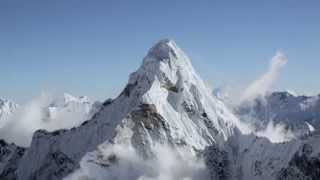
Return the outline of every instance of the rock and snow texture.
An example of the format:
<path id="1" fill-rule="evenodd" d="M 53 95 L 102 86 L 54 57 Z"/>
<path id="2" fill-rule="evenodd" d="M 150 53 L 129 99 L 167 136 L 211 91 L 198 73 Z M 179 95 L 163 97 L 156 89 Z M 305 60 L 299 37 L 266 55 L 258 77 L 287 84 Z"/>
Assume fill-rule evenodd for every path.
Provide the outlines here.
<path id="1" fill-rule="evenodd" d="M 314 131 L 315 130 L 320 128 L 320 96 L 315 96 L 311 97 L 305 96 L 297 96 L 285 91 L 286 92 L 274 92 L 263 97 L 259 97 L 250 103 L 245 103 L 239 106 L 235 111 L 242 120 L 247 121 L 253 122 L 258 130 L 264 129 L 272 124 L 277 125 L 279 124 L 292 132 L 296 136 L 302 136 Z"/>
<path id="2" fill-rule="evenodd" d="M 234 131 L 238 124 L 238 119 L 218 100 L 213 98 L 203 82 L 195 72 L 189 59 L 172 40 L 162 40 L 151 49 L 138 70 L 131 74 L 128 84 L 117 99 L 106 101 L 100 111 L 96 113 L 92 119 L 81 126 L 67 131 L 57 131 L 53 133 L 38 131 L 34 136 L 31 147 L 23 158 L 18 171 L 18 179 L 60 179 L 68 175 L 79 166 L 79 161 L 82 168 L 91 163 L 98 164 L 102 167 L 108 166 L 108 161 L 112 161 L 118 158 L 113 156 L 104 158 L 99 152 L 109 150 L 98 150 L 114 145 L 113 144 L 132 147 L 141 159 L 154 157 L 154 147 L 158 144 L 164 144 L 177 149 L 181 148 L 193 154 L 212 144 L 221 144 L 233 135 Z M 61 156 L 65 161 L 57 161 L 55 153 Z M 31 166 L 27 164 L 34 159 L 38 160 Z M 88 172 L 87 176 L 93 175 Z"/>
<path id="3" fill-rule="evenodd" d="M 0 179 L 5 180 L 11 180 L 16 178 L 16 171 L 19 163 L 21 159 L 25 152 L 25 149 L 21 147 L 19 147 L 14 144 L 9 144 L 3 140 L 0 140 Z"/>
<path id="4" fill-rule="evenodd" d="M 8 121 L 11 115 L 15 112 L 18 107 L 19 106 L 15 103 L 11 101 L 6 99 L 1 99 L 0 97 L 0 128 L 2 128 Z"/>
<path id="5" fill-rule="evenodd" d="M 66 93 L 61 97 L 59 96 L 55 97 L 43 93 L 42 95 L 25 104 L 18 107 L 17 105 L 9 101 L 0 101 L 0 137 L 6 141 L 15 143 L 22 146 L 29 146 L 34 132 L 40 129 L 44 129 L 49 131 L 53 131 L 59 129 L 69 129 L 73 127 L 78 126 L 85 121 L 89 119 L 98 111 L 100 107 L 99 103 L 93 103 L 86 97 L 75 97 Z"/>
<path id="6" fill-rule="evenodd" d="M 265 180 L 263 179 L 272 180 L 317 180 L 320 175 L 320 145 L 319 141 L 320 135 L 316 133 L 312 135 L 285 143 L 271 143 L 268 139 L 256 137 L 252 135 L 246 136 L 241 135 L 237 137 L 230 138 L 228 142 L 222 147 L 211 146 L 205 151 L 206 163 L 210 171 L 210 175 L 213 180 Z"/>
<path id="7" fill-rule="evenodd" d="M 273 180 L 296 179 L 314 179 L 319 176 L 320 143 L 315 124 L 309 121 L 305 125 L 310 129 L 314 128 L 313 132 L 308 135 L 286 143 L 271 143 L 268 139 L 246 134 L 250 133 L 252 129 L 240 122 L 238 118 L 225 105 L 219 98 L 213 96 L 202 80 L 195 72 L 188 57 L 172 40 L 164 39 L 150 49 L 141 66 L 137 71 L 131 74 L 128 83 L 122 92 L 117 98 L 108 100 L 98 105 L 90 120 L 82 122 L 79 127 L 51 132 L 40 130 L 34 134 L 30 148 L 13 163 L 14 167 L 9 175 L 20 180 L 58 180 L 62 179 L 71 180 L 86 180 L 90 179 L 103 180 L 192 180 L 228 180 L 267 179 Z M 49 117 L 57 117 L 57 112 L 62 111 L 56 103 L 52 103 L 48 111 Z M 67 104 L 77 102 L 86 103 L 86 98 L 76 98 L 66 95 L 63 101 Z M 313 101 L 309 100 L 306 107 L 313 106 Z"/>

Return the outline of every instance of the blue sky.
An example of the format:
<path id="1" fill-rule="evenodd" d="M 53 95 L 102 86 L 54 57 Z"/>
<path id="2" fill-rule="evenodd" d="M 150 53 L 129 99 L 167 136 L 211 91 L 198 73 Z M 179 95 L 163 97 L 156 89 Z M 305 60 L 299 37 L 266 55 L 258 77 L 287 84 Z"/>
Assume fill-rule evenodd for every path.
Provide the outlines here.
<path id="1" fill-rule="evenodd" d="M 289 60 L 282 72 L 277 85 L 279 89 L 288 89 L 301 93 L 308 93 L 315 94 L 320 92 L 319 68 L 320 64 L 320 1 L 316 0 L 303 1 L 299 0 L 258 0 L 246 1 L 212 0 L 204 1 L 166 0 L 162 1 L 148 0 L 130 1 L 112 0 L 0 0 L 0 96 L 12 99 L 19 102 L 28 100 L 43 91 L 56 92 L 67 92 L 77 95 L 87 95 L 94 98 L 104 99 L 115 94 L 121 90 L 127 81 L 129 73 L 134 71 L 140 64 L 147 51 L 154 43 L 163 38 L 173 38 L 187 53 L 192 59 L 196 69 L 203 78 L 215 86 L 230 84 L 238 86 L 247 84 L 255 79 L 267 69 L 269 60 L 277 50 L 282 50 Z"/>

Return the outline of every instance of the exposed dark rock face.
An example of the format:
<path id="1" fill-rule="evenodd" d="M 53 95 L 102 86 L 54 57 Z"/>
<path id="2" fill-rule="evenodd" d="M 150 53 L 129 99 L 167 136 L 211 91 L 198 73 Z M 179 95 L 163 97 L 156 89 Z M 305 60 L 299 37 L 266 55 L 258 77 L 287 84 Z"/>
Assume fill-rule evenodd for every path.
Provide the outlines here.
<path id="1" fill-rule="evenodd" d="M 73 160 L 63 153 L 61 152 L 52 152 L 47 158 L 47 162 L 43 165 L 41 169 L 34 173 L 34 176 L 29 178 L 29 180 L 38 179 L 44 179 L 48 180 L 55 179 L 61 179 L 71 173 L 75 169 L 79 167 L 78 163 L 74 162 Z"/>
<path id="2" fill-rule="evenodd" d="M 166 89 L 170 92 L 177 93 L 179 92 L 179 88 L 171 81 L 170 80 L 165 73 L 160 73 L 160 77 L 159 77 L 161 82 L 163 82 L 163 85 L 162 83 L 161 87 Z"/>
<path id="3" fill-rule="evenodd" d="M 261 176 L 263 172 L 262 167 L 262 162 L 260 161 L 255 161 L 254 166 L 255 177 L 256 176 Z"/>
<path id="4" fill-rule="evenodd" d="M 101 104 L 105 107 L 109 105 L 113 102 L 113 99 L 108 99 Z"/>
<path id="5" fill-rule="evenodd" d="M 167 138 L 171 139 L 170 135 L 170 131 L 167 124 L 164 122 L 166 122 L 162 116 L 158 113 L 155 105 L 151 104 L 141 104 L 137 110 L 133 111 L 130 115 L 130 117 L 133 121 L 135 125 L 134 124 L 133 130 L 135 133 L 133 134 L 132 143 L 133 145 L 143 157 L 147 158 L 148 157 L 153 156 L 150 149 L 151 145 L 149 141 L 144 137 L 146 137 L 150 136 L 153 140 L 156 140 L 161 143 L 161 141 Z"/>
<path id="6" fill-rule="evenodd" d="M 223 151 L 218 148 L 214 146 L 211 146 L 207 148 L 204 155 L 206 160 L 205 162 L 210 172 L 210 178 L 213 180 L 226 180 L 230 179 L 231 175 L 230 166 L 230 162 L 228 158 L 228 153 L 224 151 Z"/>
<path id="7" fill-rule="evenodd" d="M 126 97 L 130 97 L 132 91 L 138 84 L 137 80 L 134 84 L 129 84 L 131 83 L 127 84 L 127 85 L 123 91 L 122 92 L 120 96 L 123 95 L 128 96 Z"/>
<path id="8" fill-rule="evenodd" d="M 179 90 L 176 86 L 172 85 L 171 85 L 166 84 L 161 86 L 166 89 L 168 89 L 166 90 L 176 93 L 180 92 L 179 91 Z"/>
<path id="9" fill-rule="evenodd" d="M 196 114 L 197 112 L 196 108 L 193 106 L 195 105 L 189 104 L 185 101 L 182 103 L 182 107 L 184 108 L 185 112 L 187 112 L 189 116 L 192 116 Z"/>
<path id="10" fill-rule="evenodd" d="M 16 178 L 16 172 L 19 162 L 24 154 L 25 152 L 25 148 L 19 147 L 13 144 L 9 144 L 4 141 L 5 140 L 0 140 L 0 164 L 2 167 L 2 169 L 0 169 L 0 179 L 3 180 L 15 180 Z"/>
<path id="11" fill-rule="evenodd" d="M 296 168 L 292 167 L 288 167 L 288 168 L 281 169 L 281 170 L 277 176 L 277 179 L 280 180 L 312 180 L 310 179 L 305 176 Z"/>
<path id="12" fill-rule="evenodd" d="M 280 171 L 278 178 L 280 180 L 298 180 L 302 179 L 307 180 L 318 180 L 320 176 L 320 160 L 319 156 L 317 157 L 312 157 L 313 149 L 309 144 L 304 144 L 301 149 L 301 151 L 297 152 L 289 163 L 289 164 L 288 168 L 285 168 Z"/>
<path id="13" fill-rule="evenodd" d="M 142 123 L 146 129 L 152 130 L 154 129 L 165 128 L 166 125 L 165 125 L 163 120 L 161 120 L 162 118 L 160 114 L 157 111 L 155 106 L 151 104 L 142 104 L 141 106 L 140 104 L 140 109 L 132 112 L 132 116 L 133 120 L 140 120 L 140 123 Z"/>

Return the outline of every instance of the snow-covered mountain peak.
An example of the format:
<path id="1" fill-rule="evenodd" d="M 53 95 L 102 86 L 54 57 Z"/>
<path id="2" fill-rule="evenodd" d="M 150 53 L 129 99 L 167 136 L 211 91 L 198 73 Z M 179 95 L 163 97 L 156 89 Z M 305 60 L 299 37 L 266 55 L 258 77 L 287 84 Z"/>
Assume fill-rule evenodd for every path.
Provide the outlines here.
<path id="1" fill-rule="evenodd" d="M 31 177 L 36 173 L 38 179 L 46 177 L 47 173 L 58 179 L 65 176 L 76 168 L 82 159 L 84 163 L 91 162 L 85 159 L 89 158 L 94 162 L 100 162 L 99 149 L 105 150 L 114 144 L 128 146 L 134 148 L 136 152 L 144 158 L 152 157 L 157 144 L 167 144 L 176 149 L 183 148 L 194 154 L 210 145 L 223 143 L 236 132 L 240 124 L 238 120 L 221 101 L 213 97 L 211 93 L 203 81 L 194 70 L 188 57 L 172 40 L 162 40 L 150 49 L 141 66 L 138 70 L 130 75 L 129 82 L 118 97 L 110 101 L 106 101 L 92 119 L 83 123 L 80 127 L 69 130 L 63 130 L 50 133 L 44 133 L 38 132 L 34 137 L 30 148 L 21 163 L 21 167 L 25 167 L 36 156 L 41 155 L 36 165 L 29 168 L 22 168 L 18 170 L 18 180 L 27 177 Z M 53 153 L 57 153 L 66 159 L 70 159 L 70 165 L 68 172 L 64 171 L 57 175 L 50 169 L 58 169 L 63 166 L 50 163 L 56 160 L 46 158 Z"/>
<path id="2" fill-rule="evenodd" d="M 187 88 L 188 89 L 192 86 L 196 86 L 206 91 L 207 93 L 207 89 L 204 83 L 201 79 L 196 73 L 192 65 L 190 60 L 186 54 L 181 50 L 173 40 L 168 39 L 164 39 L 155 44 L 149 51 L 143 61 L 142 65 L 136 72 L 132 73 L 130 77 L 129 84 L 135 84 L 139 81 L 139 84 L 144 84 L 147 90 L 151 89 L 152 85 L 158 84 L 163 88 L 167 89 L 171 91 L 177 92 Z"/>
<path id="3" fill-rule="evenodd" d="M 10 111 L 17 108 L 18 106 L 17 104 L 12 101 L 8 100 L 9 99 L 4 99 L 0 98 L 0 111 L 6 109 L 10 110 Z"/>
<path id="4" fill-rule="evenodd" d="M 162 76 L 166 76 L 162 78 L 168 78 L 173 81 L 178 79 L 178 77 L 172 77 L 177 76 L 184 77 L 184 79 L 194 79 L 191 74 L 195 74 L 189 58 L 187 56 L 177 45 L 173 40 L 168 39 L 164 39 L 155 44 L 149 51 L 147 55 L 144 59 L 141 68 L 136 72 L 139 74 L 143 73 L 150 77 L 155 75 Z M 161 81 L 161 77 L 160 78 Z"/>
<path id="5" fill-rule="evenodd" d="M 140 68 L 135 72 L 131 74 L 129 82 L 122 94 L 134 96 L 143 104 L 150 104 L 154 105 L 158 112 L 160 114 L 166 119 L 176 119 L 172 124 L 177 123 L 177 119 L 181 119 L 181 113 L 187 113 L 184 115 L 192 115 L 195 117 L 187 117 L 192 119 L 201 118 L 201 114 L 205 114 L 207 118 L 212 119 L 222 137 L 227 138 L 232 132 L 233 127 L 238 125 L 237 117 L 233 116 L 221 101 L 212 96 L 210 91 L 202 80 L 195 71 L 189 58 L 178 46 L 173 40 L 165 39 L 155 44 L 149 51 Z M 173 113 L 178 117 L 172 117 Z M 193 113 L 198 113 L 199 117 Z"/>
<path id="6" fill-rule="evenodd" d="M 63 96 L 64 98 L 64 102 L 67 103 L 73 102 L 84 103 L 89 103 L 91 102 L 89 98 L 86 96 L 84 96 L 76 97 L 70 94 L 66 93 L 65 92 Z"/>
<path id="7" fill-rule="evenodd" d="M 1 99 L 0 97 L 0 128 L 6 123 L 8 119 L 18 107 L 18 104 L 15 103 L 7 99 Z"/>
<path id="8" fill-rule="evenodd" d="M 81 120 L 81 126 L 74 127 L 74 123 L 66 129 L 50 125 L 52 132 L 40 130 L 35 133 L 30 147 L 25 151 L 15 151 L 11 154 L 7 154 L 7 160 L 0 160 L 0 179 L 9 178 L 21 180 L 28 179 L 45 179 L 60 180 L 64 178 L 69 180 L 92 179 L 205 179 L 194 176 L 200 174 L 207 177 L 207 167 L 212 179 L 267 179 L 278 180 L 294 178 L 286 178 L 288 173 L 299 173 L 305 176 L 319 178 L 318 171 L 310 175 L 309 169 L 316 167 L 319 163 L 315 156 L 320 157 L 319 138 L 316 118 L 320 115 L 314 113 L 319 107 L 319 96 L 314 98 L 293 96 L 285 92 L 270 94 L 266 97 L 257 99 L 256 107 L 252 110 L 240 109 L 238 115 L 242 112 L 246 114 L 256 111 L 256 117 L 264 117 L 268 120 L 276 114 L 283 123 L 287 119 L 291 121 L 298 117 L 311 133 L 302 138 L 298 138 L 286 143 L 273 144 L 265 138 L 253 135 L 242 135 L 239 130 L 244 134 L 249 134 L 252 130 L 244 124 L 240 122 L 238 118 L 223 102 L 226 98 L 222 89 L 218 89 L 214 92 L 214 96 L 194 70 L 188 57 L 172 40 L 165 39 L 160 41 L 150 49 L 141 66 L 137 71 L 131 74 L 128 84 L 117 98 L 108 100 L 103 103 L 97 103 L 96 111 L 89 118 L 87 110 L 92 109 L 96 103 L 92 104 L 87 97 L 76 97 L 66 94 L 58 100 L 53 102 L 44 98 L 45 103 L 41 100 L 39 112 L 49 118 L 45 123 L 58 122 L 53 124 L 66 124 L 65 120 L 76 119 Z M 191 170 L 191 174 L 182 171 L 174 174 L 171 178 L 172 168 L 182 166 L 187 171 Z M 16 148 L 0 141 L 0 152 Z M 85 113 L 87 120 L 72 116 L 73 112 Z M 301 156 L 300 149 L 306 153 Z M 122 175 L 129 171 L 128 177 Z M 194 168 L 193 164 L 202 164 Z M 266 103 L 258 103 L 264 99 Z M 277 118 L 273 118 L 276 124 Z"/>
<path id="9" fill-rule="evenodd" d="M 177 57 L 178 49 L 179 49 L 174 41 L 170 39 L 165 39 L 161 40 L 157 43 L 149 50 L 148 55 L 150 57 L 154 57 L 154 59 L 158 60 L 171 59 L 171 57 Z M 145 60 L 145 64 L 147 61 L 149 60 Z"/>

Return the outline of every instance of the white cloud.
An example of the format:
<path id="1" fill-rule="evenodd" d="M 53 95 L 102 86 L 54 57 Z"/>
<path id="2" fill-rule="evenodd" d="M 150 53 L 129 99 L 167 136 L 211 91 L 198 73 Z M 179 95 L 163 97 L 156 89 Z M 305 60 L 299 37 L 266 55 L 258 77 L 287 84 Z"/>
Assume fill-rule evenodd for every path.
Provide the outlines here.
<path id="1" fill-rule="evenodd" d="M 271 59 L 268 71 L 266 72 L 257 79 L 251 84 L 247 88 L 242 95 L 240 99 L 240 103 L 246 101 L 250 101 L 257 97 L 262 96 L 263 96 L 269 91 L 270 91 L 274 84 L 277 79 L 280 72 L 281 68 L 287 64 L 287 60 L 283 53 L 281 52 L 277 52 L 275 56 Z"/>
<path id="2" fill-rule="evenodd" d="M 85 158 L 80 162 L 82 168 L 64 179 L 67 180 L 73 180 L 90 179 L 103 180 L 107 179 L 128 180 L 199 180 L 197 179 L 205 180 L 210 178 L 206 168 L 205 164 L 201 159 L 197 159 L 191 152 L 184 149 L 175 150 L 165 145 L 156 145 L 152 150 L 154 153 L 154 157 L 149 159 L 144 159 L 140 156 L 138 154 L 133 147 L 126 145 L 121 145 L 117 144 L 115 145 L 109 145 L 104 149 L 100 149 L 99 155 L 88 155 L 87 158 L 94 157 L 94 160 Z M 98 166 L 96 163 L 108 164 L 104 161 L 111 155 L 117 158 L 117 162 L 106 167 Z M 100 160 L 96 160 L 98 156 Z"/>
<path id="3" fill-rule="evenodd" d="M 293 140 L 295 137 L 291 131 L 286 129 L 285 126 L 286 125 L 280 124 L 281 123 L 275 125 L 273 121 L 270 121 L 267 126 L 266 129 L 255 133 L 258 137 L 264 137 L 268 139 L 273 143 L 278 143 L 287 142 Z"/>
<path id="4" fill-rule="evenodd" d="M 81 103 L 73 102 L 67 106 L 63 106 L 65 105 L 63 99 L 61 103 L 57 108 L 51 104 L 61 100 L 57 97 L 44 93 L 43 92 L 40 96 L 33 99 L 29 102 L 19 107 L 10 117 L 7 122 L 0 130 L 0 137 L 5 140 L 9 142 L 13 142 L 21 146 L 29 146 L 31 142 L 32 138 L 34 132 L 40 129 L 44 129 L 50 131 L 67 128 L 71 128 L 79 125 L 88 118 L 90 108 L 90 104 L 85 104 L 84 107 Z"/>

